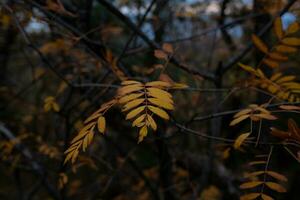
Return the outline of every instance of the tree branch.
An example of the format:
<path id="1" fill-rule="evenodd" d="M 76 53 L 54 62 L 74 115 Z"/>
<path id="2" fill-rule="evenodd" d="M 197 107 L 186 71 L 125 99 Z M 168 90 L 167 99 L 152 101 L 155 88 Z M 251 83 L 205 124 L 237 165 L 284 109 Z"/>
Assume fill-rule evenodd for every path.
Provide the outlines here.
<path id="1" fill-rule="evenodd" d="M 128 17 L 123 14 L 109 2 L 105 0 L 98 0 L 98 2 L 112 13 L 117 17 L 131 29 L 140 36 L 140 38 L 144 40 L 148 46 L 154 50 L 155 49 L 161 49 L 160 45 L 151 40 L 148 36 L 141 31 Z M 170 63 L 171 63 L 185 71 L 189 73 L 194 75 L 198 75 L 208 80 L 214 80 L 215 77 L 214 74 L 203 69 L 193 69 L 186 66 L 182 64 L 174 58 L 173 57 L 170 59 Z"/>
<path id="2" fill-rule="evenodd" d="M 253 46 L 253 42 L 250 42 L 244 50 L 239 54 L 232 58 L 228 63 L 224 65 L 221 71 L 221 73 L 225 73 L 227 71 L 236 64 L 245 56 L 249 53 Z M 267 24 L 265 25 L 263 29 L 259 30 L 261 31 L 256 34 L 260 37 L 267 33 L 272 27 L 274 19 L 279 16 L 281 16 L 287 12 L 297 0 L 290 0 L 287 4 L 277 16 Z"/>

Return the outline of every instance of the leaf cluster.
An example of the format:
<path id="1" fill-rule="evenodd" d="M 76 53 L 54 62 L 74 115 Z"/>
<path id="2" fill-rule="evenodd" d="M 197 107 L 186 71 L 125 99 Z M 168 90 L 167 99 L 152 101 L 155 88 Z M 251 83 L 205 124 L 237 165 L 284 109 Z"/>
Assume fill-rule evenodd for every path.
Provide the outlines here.
<path id="1" fill-rule="evenodd" d="M 153 115 L 155 115 L 168 121 L 170 117 L 166 110 L 174 110 L 174 105 L 173 96 L 166 90 L 175 89 L 182 89 L 188 87 L 184 84 L 172 83 L 161 81 L 156 81 L 144 83 L 134 80 L 126 80 L 121 82 L 121 87 L 118 89 L 116 97 L 110 101 L 104 104 L 95 112 L 85 120 L 84 126 L 72 141 L 70 147 L 65 152 L 66 156 L 65 163 L 71 160 L 73 164 L 78 156 L 80 149 L 85 150 L 91 143 L 94 137 L 95 132 L 97 127 L 98 132 L 104 134 L 106 125 L 105 114 L 111 107 L 117 104 L 122 106 L 122 112 L 126 112 L 126 120 L 132 120 L 132 127 L 139 127 L 139 133 L 138 142 L 141 142 L 147 136 L 149 127 L 155 132 L 157 129 L 157 123 Z"/>
<path id="2" fill-rule="evenodd" d="M 241 196 L 239 200 L 252 200 L 260 198 L 263 200 L 273 200 L 273 198 L 269 195 L 265 193 L 265 187 L 269 188 L 272 191 L 282 193 L 286 192 L 286 189 L 282 186 L 282 182 L 287 182 L 288 180 L 285 176 L 277 172 L 268 170 L 269 161 L 269 157 L 266 155 L 261 155 L 257 157 L 262 157 L 267 159 L 258 159 L 260 160 L 250 162 L 249 165 L 256 166 L 265 166 L 263 170 L 256 171 L 246 174 L 244 178 L 248 180 L 247 182 L 240 184 L 240 188 L 244 190 L 248 190 L 250 189 L 254 191 Z"/>

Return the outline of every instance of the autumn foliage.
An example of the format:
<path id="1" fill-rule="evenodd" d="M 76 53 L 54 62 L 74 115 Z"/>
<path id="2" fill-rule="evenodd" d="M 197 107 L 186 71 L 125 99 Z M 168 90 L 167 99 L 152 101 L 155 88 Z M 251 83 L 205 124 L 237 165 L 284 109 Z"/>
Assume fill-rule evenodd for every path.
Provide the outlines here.
<path id="1" fill-rule="evenodd" d="M 270 3 L 262 0 L 248 1 L 211 1 L 205 2 L 156 0 L 130 1 L 118 0 L 112 1 L 102 0 L 80 1 L 58 0 L 34 1 L 30 0 L 18 1 L 8 0 L 0 3 L 0 95 L 0 199 L 112 199 L 116 200 L 137 199 L 152 199 L 161 200 L 189 199 L 210 200 L 233 199 L 248 200 L 299 199 L 300 139 L 299 116 L 300 112 L 299 51 L 300 43 L 299 2 L 293 0 Z"/>

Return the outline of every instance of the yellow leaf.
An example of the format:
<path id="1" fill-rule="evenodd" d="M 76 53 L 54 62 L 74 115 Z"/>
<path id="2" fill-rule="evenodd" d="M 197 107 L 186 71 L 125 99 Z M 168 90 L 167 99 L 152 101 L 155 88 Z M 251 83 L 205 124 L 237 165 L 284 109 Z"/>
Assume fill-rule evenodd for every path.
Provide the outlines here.
<path id="1" fill-rule="evenodd" d="M 278 118 L 274 116 L 269 114 L 254 114 L 253 117 L 255 117 L 263 119 L 271 120 L 275 120 Z"/>
<path id="2" fill-rule="evenodd" d="M 174 107 L 172 103 L 166 101 L 160 100 L 162 99 L 152 98 L 148 98 L 148 101 L 157 106 L 161 107 L 165 109 L 172 110 L 174 110 Z"/>
<path id="3" fill-rule="evenodd" d="M 284 34 L 282 26 L 282 22 L 281 17 L 277 17 L 274 22 L 274 31 L 276 35 L 279 40 L 283 37 Z"/>
<path id="4" fill-rule="evenodd" d="M 282 73 L 275 73 L 275 74 L 271 76 L 270 80 L 273 81 L 274 81 L 281 77 L 282 75 Z"/>
<path id="5" fill-rule="evenodd" d="M 52 107 L 55 112 L 59 112 L 60 110 L 60 109 L 59 105 L 55 102 L 53 102 L 52 105 Z"/>
<path id="6" fill-rule="evenodd" d="M 240 188 L 243 189 L 247 189 L 256 187 L 264 183 L 261 181 L 250 181 L 252 182 L 247 182 L 240 185 Z"/>
<path id="7" fill-rule="evenodd" d="M 263 194 L 261 194 L 261 198 L 264 200 L 275 200 L 273 198 L 267 195 Z"/>
<path id="8" fill-rule="evenodd" d="M 261 69 L 257 69 L 256 71 L 256 75 L 261 78 L 264 78 L 265 76 Z"/>
<path id="9" fill-rule="evenodd" d="M 60 173 L 59 176 L 58 184 L 58 188 L 60 189 L 64 188 L 65 184 L 68 182 L 68 178 L 66 174 L 64 173 Z"/>
<path id="10" fill-rule="evenodd" d="M 256 70 L 252 67 L 247 65 L 241 64 L 243 63 L 238 63 L 241 68 L 250 73 L 254 75 L 258 76 L 258 74 Z"/>
<path id="11" fill-rule="evenodd" d="M 33 77 L 34 79 L 38 79 L 39 78 L 45 74 L 45 69 L 43 68 L 36 68 L 34 71 Z"/>
<path id="12" fill-rule="evenodd" d="M 125 86 L 123 87 L 118 90 L 118 94 L 121 96 L 126 95 L 126 94 L 141 90 L 142 88 L 143 90 L 142 84 L 133 84 L 135 85 L 131 85 Z"/>
<path id="13" fill-rule="evenodd" d="M 268 88 L 269 91 L 274 94 L 275 93 L 280 89 L 280 88 L 275 85 L 269 85 Z"/>
<path id="14" fill-rule="evenodd" d="M 287 100 L 290 102 L 296 102 L 296 98 L 295 95 L 290 95 L 289 99 Z"/>
<path id="15" fill-rule="evenodd" d="M 286 53 L 293 53 L 297 51 L 297 48 L 284 45 L 279 45 L 275 47 L 275 50 L 279 52 Z"/>
<path id="16" fill-rule="evenodd" d="M 266 161 L 253 161 L 248 164 L 250 165 L 255 165 L 266 164 Z"/>
<path id="17" fill-rule="evenodd" d="M 7 27 L 11 24 L 11 17 L 9 15 L 5 15 L 1 14 L 0 21 L 1 26 L 6 28 Z"/>
<path id="18" fill-rule="evenodd" d="M 251 193 L 247 194 L 240 196 L 240 200 L 251 200 L 255 199 L 260 196 L 260 193 Z"/>
<path id="19" fill-rule="evenodd" d="M 64 153 L 64 154 L 68 154 L 69 152 L 73 151 L 78 147 L 77 144 L 78 144 L 82 141 L 78 141 L 80 142 L 75 143 L 67 149 Z"/>
<path id="20" fill-rule="evenodd" d="M 55 98 L 56 97 L 50 96 L 49 96 L 45 98 L 44 101 L 44 111 L 47 112 L 51 110 L 56 111 L 54 112 L 59 112 L 60 108 L 58 104 L 56 103 Z"/>
<path id="21" fill-rule="evenodd" d="M 287 89 L 293 89 L 291 90 L 300 89 L 300 84 L 296 82 L 285 82 L 287 83 L 282 83 L 281 86 L 283 86 Z M 293 90 L 292 92 L 294 92 Z"/>
<path id="22" fill-rule="evenodd" d="M 160 73 L 158 80 L 171 83 L 173 84 L 174 82 L 170 76 L 164 73 L 162 73 L 161 75 Z"/>
<path id="23" fill-rule="evenodd" d="M 149 110 L 150 110 L 155 114 L 159 116 L 164 119 L 168 120 L 169 119 L 169 115 L 163 110 L 157 107 L 152 106 L 148 106 Z"/>
<path id="24" fill-rule="evenodd" d="M 47 112 L 51 110 L 51 104 L 47 103 L 45 104 L 44 105 L 44 111 Z"/>
<path id="25" fill-rule="evenodd" d="M 270 114 L 271 112 L 264 108 L 262 104 L 261 106 L 259 106 L 256 108 L 255 109 L 265 114 Z"/>
<path id="26" fill-rule="evenodd" d="M 147 124 L 144 122 L 142 122 L 138 124 L 135 126 L 139 128 L 145 125 Z"/>
<path id="27" fill-rule="evenodd" d="M 261 51 L 266 54 L 268 54 L 268 50 L 269 51 L 267 46 L 266 45 L 260 38 L 253 34 L 252 36 L 252 40 L 255 46 Z"/>
<path id="28" fill-rule="evenodd" d="M 231 149 L 230 147 L 226 148 L 222 153 L 222 159 L 224 159 L 224 160 L 228 158 L 229 158 Z"/>
<path id="29" fill-rule="evenodd" d="M 282 181 L 287 182 L 288 180 L 285 176 L 279 173 L 272 171 L 267 171 L 266 173 L 276 179 Z"/>
<path id="30" fill-rule="evenodd" d="M 90 132 L 83 138 L 82 149 L 84 153 L 88 145 L 88 136 L 90 133 Z"/>
<path id="31" fill-rule="evenodd" d="M 234 119 L 234 120 L 231 121 L 230 126 L 233 126 L 248 118 L 250 116 L 248 113 L 247 115 L 243 115 L 239 117 Z"/>
<path id="32" fill-rule="evenodd" d="M 101 117 L 101 113 L 95 113 L 93 114 L 84 121 L 84 124 L 86 124 L 95 119 L 99 117 L 100 115 Z"/>
<path id="33" fill-rule="evenodd" d="M 129 110 L 133 108 L 138 106 L 143 103 L 145 99 L 143 98 L 138 98 L 140 99 L 135 99 L 131 101 L 126 104 L 125 105 L 122 110 L 122 112 L 128 111 Z"/>
<path id="34" fill-rule="evenodd" d="M 255 177 L 261 175 L 265 173 L 265 171 L 255 171 L 257 172 L 253 172 L 245 175 L 244 177 L 246 178 L 250 178 Z"/>
<path id="35" fill-rule="evenodd" d="M 184 89 L 190 87 L 188 85 L 181 83 L 174 83 L 171 88 L 174 89 Z"/>
<path id="36" fill-rule="evenodd" d="M 239 149 L 240 147 L 249 136 L 251 133 L 250 132 L 242 134 L 239 136 L 238 137 L 235 141 L 233 146 L 234 146 L 235 149 Z"/>
<path id="37" fill-rule="evenodd" d="M 61 94 L 68 86 L 66 82 L 61 82 L 61 84 L 60 84 L 58 89 L 57 90 L 57 94 Z"/>
<path id="38" fill-rule="evenodd" d="M 278 84 L 290 81 L 294 80 L 296 77 L 297 76 L 291 76 L 293 75 L 289 76 L 285 76 L 277 80 L 276 79 L 276 83 L 278 83 Z"/>
<path id="39" fill-rule="evenodd" d="M 147 126 L 144 126 L 140 129 L 139 134 L 138 143 L 140 143 L 144 138 L 145 137 L 147 136 L 148 131 Z"/>
<path id="40" fill-rule="evenodd" d="M 104 134 L 106 125 L 106 121 L 104 117 L 102 116 L 101 115 L 98 119 L 97 126 L 100 133 Z"/>
<path id="41" fill-rule="evenodd" d="M 74 151 L 72 155 L 72 159 L 71 162 L 74 163 L 75 163 L 76 160 L 78 156 L 79 152 L 77 149 L 76 151 Z"/>
<path id="42" fill-rule="evenodd" d="M 126 120 L 131 119 L 138 115 L 140 113 L 145 109 L 145 106 L 141 106 L 137 108 L 136 108 L 128 113 L 126 116 Z"/>
<path id="43" fill-rule="evenodd" d="M 278 192 L 282 193 L 286 192 L 286 189 L 282 186 L 279 184 L 272 182 L 266 182 L 265 185 L 269 187 L 271 189 Z"/>
<path id="44" fill-rule="evenodd" d="M 260 118 L 255 115 L 251 115 L 250 118 L 252 121 L 257 122 L 255 121 L 260 121 L 262 119 Z"/>
<path id="45" fill-rule="evenodd" d="M 172 95 L 169 93 L 165 91 L 158 88 L 147 88 L 148 94 L 150 96 L 155 97 L 161 99 L 166 99 L 164 100 L 168 101 L 168 99 L 172 99 Z"/>
<path id="46" fill-rule="evenodd" d="M 72 153 L 68 153 L 65 158 L 64 163 L 65 165 L 72 157 Z"/>
<path id="47" fill-rule="evenodd" d="M 300 30 L 298 29 L 300 28 L 299 25 L 299 23 L 295 21 L 296 22 L 291 23 L 288 27 L 286 32 L 288 33 L 286 34 L 292 34 Z"/>
<path id="48" fill-rule="evenodd" d="M 70 46 L 67 45 L 66 40 L 60 39 L 58 39 L 52 42 L 49 42 L 43 45 L 40 49 L 41 52 L 45 54 L 49 54 L 54 53 L 61 51 L 66 51 Z"/>
<path id="49" fill-rule="evenodd" d="M 66 10 L 63 5 L 60 1 L 61 0 L 52 1 L 54 0 L 48 0 L 46 1 L 47 9 L 48 9 L 55 12 L 65 15 L 73 17 L 75 17 L 77 16 L 72 13 Z"/>
<path id="50" fill-rule="evenodd" d="M 287 61 L 288 59 L 288 57 L 280 54 L 276 52 L 272 52 L 268 54 L 269 57 L 275 60 L 282 61 Z"/>
<path id="51" fill-rule="evenodd" d="M 88 145 L 89 144 L 93 141 L 94 135 L 94 133 L 93 128 L 91 133 L 93 134 L 88 134 L 87 136 L 88 140 L 87 138 L 88 141 Z"/>
<path id="52" fill-rule="evenodd" d="M 249 107 L 255 109 L 257 109 L 259 106 L 256 104 L 250 104 Z"/>
<path id="53" fill-rule="evenodd" d="M 142 122 L 145 118 L 146 114 L 144 114 L 140 116 L 133 121 L 132 126 L 132 127 L 136 126 Z"/>
<path id="54" fill-rule="evenodd" d="M 244 109 L 235 114 L 233 117 L 236 118 L 243 115 L 250 113 L 252 110 L 253 109 L 247 108 L 245 109 Z"/>
<path id="55" fill-rule="evenodd" d="M 282 41 L 282 43 L 290 46 L 300 46 L 300 39 L 295 37 L 291 37 L 287 38 L 284 38 Z"/>
<path id="56" fill-rule="evenodd" d="M 136 84 L 140 85 L 142 83 L 134 80 L 125 80 L 127 81 L 123 81 L 122 80 L 121 85 L 132 85 Z"/>
<path id="57" fill-rule="evenodd" d="M 76 142 L 86 135 L 90 129 L 94 129 L 95 125 L 95 123 L 92 123 L 88 124 L 80 130 L 80 131 L 74 139 L 73 137 L 73 141 L 72 139 L 71 143 L 72 144 Z"/>
<path id="58" fill-rule="evenodd" d="M 105 103 L 104 103 L 98 111 L 99 112 L 103 111 L 109 108 L 116 103 L 117 103 L 117 100 L 115 99 L 113 99 L 109 101 Z"/>
<path id="59" fill-rule="evenodd" d="M 281 109 L 288 110 L 300 110 L 300 107 L 299 106 L 289 105 L 283 105 L 279 106 Z"/>
<path id="60" fill-rule="evenodd" d="M 119 99 L 119 103 L 123 104 L 128 102 L 132 100 L 142 96 L 143 95 L 145 94 L 143 93 L 131 93 L 133 94 L 126 95 L 122 97 Z"/>
<path id="61" fill-rule="evenodd" d="M 53 96 L 49 96 L 45 98 L 44 101 L 45 102 L 50 102 L 55 101 L 55 98 Z"/>
<path id="62" fill-rule="evenodd" d="M 246 71 L 253 73 L 256 73 L 255 69 L 252 67 L 247 65 L 241 64 L 243 63 L 238 63 L 239 66 Z"/>
<path id="63" fill-rule="evenodd" d="M 273 60 L 266 58 L 265 57 L 262 61 L 263 63 L 272 68 L 276 68 L 279 67 L 279 63 Z"/>
<path id="64" fill-rule="evenodd" d="M 145 84 L 146 86 L 147 88 L 147 86 L 154 87 L 170 87 L 173 85 L 171 83 L 163 81 L 152 81 L 154 82 L 149 82 Z"/>
<path id="65" fill-rule="evenodd" d="M 156 131 L 157 130 L 157 126 L 155 121 L 154 120 L 151 115 L 147 115 L 147 120 L 153 130 Z"/>
<path id="66" fill-rule="evenodd" d="M 213 185 L 209 185 L 211 186 L 206 187 L 202 192 L 200 195 L 200 199 L 198 198 L 196 199 L 203 200 L 220 200 L 222 195 L 222 194 L 219 188 Z"/>

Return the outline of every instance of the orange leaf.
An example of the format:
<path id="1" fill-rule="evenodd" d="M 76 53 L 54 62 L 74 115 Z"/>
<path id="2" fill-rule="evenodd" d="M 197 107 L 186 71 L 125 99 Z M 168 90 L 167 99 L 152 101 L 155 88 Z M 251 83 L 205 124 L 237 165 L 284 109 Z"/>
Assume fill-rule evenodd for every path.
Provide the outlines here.
<path id="1" fill-rule="evenodd" d="M 276 179 L 282 181 L 287 182 L 288 180 L 285 176 L 276 172 L 272 171 L 267 171 L 266 173 Z"/>
<path id="2" fill-rule="evenodd" d="M 288 28 L 287 30 L 287 34 L 292 34 L 296 32 L 300 29 L 299 23 L 295 21 L 296 22 L 291 23 Z"/>
<path id="3" fill-rule="evenodd" d="M 269 51 L 267 46 L 266 45 L 260 38 L 253 34 L 252 36 L 252 40 L 255 46 L 261 51 L 266 54 L 269 52 L 267 51 Z"/>
<path id="4" fill-rule="evenodd" d="M 298 38 L 292 37 L 288 37 L 290 38 L 286 38 L 282 40 L 282 43 L 290 46 L 300 46 L 300 39 Z"/>
<path id="5" fill-rule="evenodd" d="M 164 51 L 160 50 L 155 50 L 154 52 L 154 56 L 159 59 L 167 60 L 168 58 L 168 56 Z"/>
<path id="6" fill-rule="evenodd" d="M 260 193 L 251 193 L 247 194 L 240 196 L 240 200 L 251 200 L 255 199 L 260 196 Z"/>
<path id="7" fill-rule="evenodd" d="M 286 189 L 282 186 L 279 184 L 272 182 L 266 182 L 265 185 L 269 187 L 271 189 L 278 192 L 282 193 L 286 192 Z"/>
<path id="8" fill-rule="evenodd" d="M 263 194 L 261 194 L 261 198 L 264 200 L 275 200 L 273 198 L 267 195 Z"/>
<path id="9" fill-rule="evenodd" d="M 284 33 L 283 34 L 282 22 L 281 17 L 277 17 L 274 22 L 274 31 L 279 40 L 283 37 Z"/>
<path id="10" fill-rule="evenodd" d="M 264 183 L 261 181 L 250 181 L 252 182 L 247 182 L 240 185 L 240 188 L 243 189 L 247 189 L 256 187 Z"/>
<path id="11" fill-rule="evenodd" d="M 235 141 L 233 146 L 234 146 L 235 149 L 239 149 L 240 147 L 249 136 L 251 133 L 250 132 L 242 134 L 239 136 L 238 137 Z"/>
<path id="12" fill-rule="evenodd" d="M 279 67 L 279 63 L 273 60 L 266 58 L 265 57 L 262 61 L 263 63 L 272 68 L 276 68 Z"/>
<path id="13" fill-rule="evenodd" d="M 281 109 L 288 110 L 300 110 L 300 107 L 299 106 L 289 105 L 283 105 L 279 106 Z"/>
<path id="14" fill-rule="evenodd" d="M 163 50 L 168 53 L 173 54 L 173 50 L 174 52 L 173 47 L 172 45 L 168 43 L 164 43 L 162 47 Z"/>
<path id="15" fill-rule="evenodd" d="M 233 126 L 248 118 L 250 116 L 248 113 L 247 115 L 243 115 L 237 118 L 232 121 L 231 120 L 230 126 Z"/>

